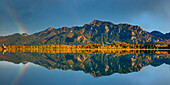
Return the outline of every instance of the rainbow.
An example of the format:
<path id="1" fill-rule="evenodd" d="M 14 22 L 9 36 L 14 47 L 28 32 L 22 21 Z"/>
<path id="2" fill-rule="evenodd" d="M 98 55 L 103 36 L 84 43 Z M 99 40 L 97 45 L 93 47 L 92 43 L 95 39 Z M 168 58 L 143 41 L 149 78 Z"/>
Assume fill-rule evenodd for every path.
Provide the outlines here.
<path id="1" fill-rule="evenodd" d="M 4 9 L 5 9 L 10 19 L 15 25 L 15 26 L 19 32 L 20 34 L 25 33 L 27 32 L 24 30 L 22 25 L 17 18 L 16 15 L 15 11 L 13 11 L 11 7 L 7 4 L 5 0 L 3 0 Z"/>
<path id="2" fill-rule="evenodd" d="M 12 85 L 17 85 L 18 82 L 24 73 L 26 69 L 30 64 L 30 62 L 28 62 L 28 63 L 24 65 L 25 64 L 19 64 L 19 67 L 17 71 L 15 76 L 14 77 L 14 81 L 13 79 Z"/>

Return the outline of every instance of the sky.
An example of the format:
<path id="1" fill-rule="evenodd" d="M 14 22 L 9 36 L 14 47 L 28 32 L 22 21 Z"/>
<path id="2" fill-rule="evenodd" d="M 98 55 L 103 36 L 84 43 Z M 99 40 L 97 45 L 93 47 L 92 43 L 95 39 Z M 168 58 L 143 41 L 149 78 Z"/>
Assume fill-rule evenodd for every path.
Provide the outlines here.
<path id="1" fill-rule="evenodd" d="M 115 24 L 123 23 L 127 23 L 140 26 L 143 30 L 151 32 L 151 31 L 156 30 L 157 30 L 163 33 L 167 33 L 170 32 L 170 0 L 0 0 L 0 36 L 4 36 L 9 35 L 16 33 L 25 33 L 32 34 L 46 29 L 50 27 L 53 27 L 57 29 L 61 27 L 84 26 L 82 25 L 87 24 L 91 22 L 95 19 L 103 21 L 109 21 L 114 23 Z"/>

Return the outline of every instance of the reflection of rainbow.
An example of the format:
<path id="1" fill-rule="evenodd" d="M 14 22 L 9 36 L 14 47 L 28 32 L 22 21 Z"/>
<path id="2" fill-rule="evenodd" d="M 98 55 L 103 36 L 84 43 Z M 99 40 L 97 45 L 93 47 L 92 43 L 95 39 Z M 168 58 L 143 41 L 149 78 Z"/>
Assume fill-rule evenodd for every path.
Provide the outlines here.
<path id="1" fill-rule="evenodd" d="M 28 62 L 28 63 L 24 65 L 25 64 L 19 64 L 19 67 L 17 71 L 13 82 L 12 81 L 12 85 L 17 85 L 17 83 L 22 76 L 28 66 L 29 66 L 30 62 Z"/>
<path id="2" fill-rule="evenodd" d="M 11 20 L 15 25 L 20 34 L 27 32 L 23 29 L 23 27 L 20 23 L 15 15 L 17 15 L 15 13 L 11 8 L 5 1 L 6 0 L 3 0 L 4 9 L 6 10 L 8 15 Z"/>

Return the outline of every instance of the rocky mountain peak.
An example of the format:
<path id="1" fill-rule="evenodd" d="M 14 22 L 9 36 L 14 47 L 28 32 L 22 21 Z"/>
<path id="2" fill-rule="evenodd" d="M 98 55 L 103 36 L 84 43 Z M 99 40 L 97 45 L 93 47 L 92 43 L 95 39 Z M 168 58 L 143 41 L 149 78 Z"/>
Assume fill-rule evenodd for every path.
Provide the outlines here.
<path id="1" fill-rule="evenodd" d="M 99 20 L 94 19 L 92 23 L 94 23 L 101 22 Z"/>
<path id="2" fill-rule="evenodd" d="M 95 19 L 90 23 L 88 24 L 90 25 L 95 24 L 93 25 L 100 23 L 98 22 L 103 22 Z"/>
<path id="3" fill-rule="evenodd" d="M 94 19 L 93 22 L 92 22 L 87 25 L 99 25 L 97 26 L 106 25 L 115 25 L 111 22 L 106 21 L 102 21 Z"/>
<path id="4" fill-rule="evenodd" d="M 56 28 L 50 27 L 47 29 L 49 31 L 54 29 Z"/>
<path id="5" fill-rule="evenodd" d="M 23 36 L 28 36 L 28 34 L 26 33 L 22 33 Z"/>

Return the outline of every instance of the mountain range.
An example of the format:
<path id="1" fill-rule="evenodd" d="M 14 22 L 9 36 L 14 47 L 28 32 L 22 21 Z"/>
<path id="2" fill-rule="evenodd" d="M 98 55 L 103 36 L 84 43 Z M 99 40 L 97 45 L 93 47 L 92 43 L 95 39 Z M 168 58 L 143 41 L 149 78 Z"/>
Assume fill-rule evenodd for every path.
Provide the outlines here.
<path id="1" fill-rule="evenodd" d="M 93 20 L 91 23 L 83 25 L 84 26 L 74 26 L 70 28 L 68 27 L 64 27 L 57 29 L 56 29 L 52 27 L 49 28 L 40 32 L 29 35 L 25 33 L 21 34 L 17 33 L 12 35 L 6 36 L 0 36 L 0 44 L 4 43 L 8 45 L 35 45 L 54 44 L 66 44 L 71 45 L 76 44 L 74 45 L 83 44 L 114 44 L 127 43 L 132 44 L 136 43 L 143 44 L 150 43 L 154 43 L 169 44 L 170 38 L 170 32 L 165 34 L 162 33 L 158 31 L 154 31 L 150 33 L 151 32 L 144 31 L 141 27 L 128 24 L 115 24 L 111 22 L 97 20 Z"/>

